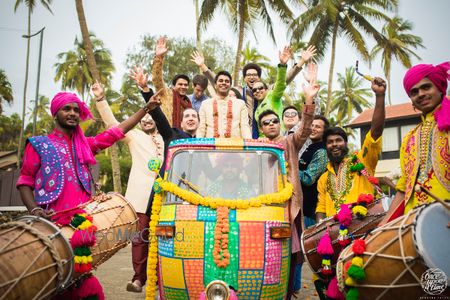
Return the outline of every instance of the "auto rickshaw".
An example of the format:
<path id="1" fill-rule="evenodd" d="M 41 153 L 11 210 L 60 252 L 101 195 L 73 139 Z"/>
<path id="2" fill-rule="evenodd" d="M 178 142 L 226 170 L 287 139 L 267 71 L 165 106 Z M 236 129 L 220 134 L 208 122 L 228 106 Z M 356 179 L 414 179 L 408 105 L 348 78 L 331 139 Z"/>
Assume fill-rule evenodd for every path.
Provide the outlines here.
<path id="1" fill-rule="evenodd" d="M 287 182 L 286 165 L 281 145 L 275 143 L 250 140 L 201 138 L 203 139 L 185 139 L 173 141 L 170 145 L 166 163 L 164 179 L 157 180 L 154 187 L 155 195 L 150 226 L 151 234 L 155 234 L 157 238 L 151 238 L 149 250 L 149 280 L 147 288 L 147 297 L 157 290 L 150 283 L 156 280 L 152 265 L 156 266 L 157 259 L 158 287 L 161 299 L 264 299 L 285 299 L 288 285 L 291 245 L 288 203 L 292 195 L 292 185 Z"/>

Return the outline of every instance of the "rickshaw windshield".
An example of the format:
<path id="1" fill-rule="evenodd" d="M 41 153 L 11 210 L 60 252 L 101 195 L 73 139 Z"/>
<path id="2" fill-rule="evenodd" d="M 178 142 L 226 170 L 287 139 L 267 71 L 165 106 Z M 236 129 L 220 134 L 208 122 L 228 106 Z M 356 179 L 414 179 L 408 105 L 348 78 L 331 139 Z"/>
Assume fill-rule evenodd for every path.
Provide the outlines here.
<path id="1" fill-rule="evenodd" d="M 168 180 L 174 183 L 181 188 L 197 193 L 203 196 L 208 196 L 216 198 L 233 199 L 247 199 L 264 194 L 277 192 L 279 188 L 279 184 L 282 180 L 278 157 L 269 151 L 225 151 L 191 150 L 182 151 L 176 152 L 172 159 L 171 168 L 168 175 Z M 166 202 L 182 202 L 182 200 L 169 193 L 166 198 Z"/>

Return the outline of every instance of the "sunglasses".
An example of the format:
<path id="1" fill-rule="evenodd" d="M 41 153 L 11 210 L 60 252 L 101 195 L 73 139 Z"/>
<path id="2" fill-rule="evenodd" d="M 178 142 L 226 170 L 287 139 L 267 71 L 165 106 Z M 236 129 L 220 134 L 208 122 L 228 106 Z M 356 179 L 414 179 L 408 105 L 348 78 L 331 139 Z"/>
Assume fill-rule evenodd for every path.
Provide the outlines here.
<path id="1" fill-rule="evenodd" d="M 295 111 L 289 112 L 288 111 L 283 114 L 285 118 L 286 117 L 294 117 L 298 115 L 298 112 Z"/>
<path id="2" fill-rule="evenodd" d="M 252 92 L 254 93 L 258 91 L 265 90 L 265 87 L 263 86 L 259 86 L 261 87 L 252 88 Z"/>
<path id="3" fill-rule="evenodd" d="M 265 126 L 267 126 L 271 124 L 271 123 L 274 124 L 279 124 L 279 122 L 280 122 L 278 118 L 274 117 L 275 118 L 269 119 L 262 121 L 262 125 Z"/>

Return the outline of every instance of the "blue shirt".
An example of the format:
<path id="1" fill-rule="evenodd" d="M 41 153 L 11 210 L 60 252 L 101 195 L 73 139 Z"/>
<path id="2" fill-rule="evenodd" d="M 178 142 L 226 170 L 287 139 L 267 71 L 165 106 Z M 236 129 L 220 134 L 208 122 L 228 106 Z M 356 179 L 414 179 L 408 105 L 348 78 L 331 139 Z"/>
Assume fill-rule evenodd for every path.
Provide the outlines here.
<path id="1" fill-rule="evenodd" d="M 198 114 L 201 105 L 203 101 L 209 98 L 204 92 L 200 98 L 196 98 L 194 93 L 187 96 L 191 102 L 193 107 L 197 112 Z"/>

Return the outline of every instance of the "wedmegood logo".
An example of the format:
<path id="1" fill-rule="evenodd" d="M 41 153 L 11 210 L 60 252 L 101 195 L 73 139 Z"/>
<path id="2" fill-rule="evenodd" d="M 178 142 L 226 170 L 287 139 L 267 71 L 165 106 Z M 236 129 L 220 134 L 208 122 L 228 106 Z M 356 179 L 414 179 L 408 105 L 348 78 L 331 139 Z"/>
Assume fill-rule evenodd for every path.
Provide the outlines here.
<path id="1" fill-rule="evenodd" d="M 435 268 L 433 269 L 429 269 L 421 275 L 421 284 L 424 291 L 425 292 L 430 295 L 439 295 L 444 292 L 447 287 L 447 277 L 445 273 L 441 270 L 439 268 Z"/>

